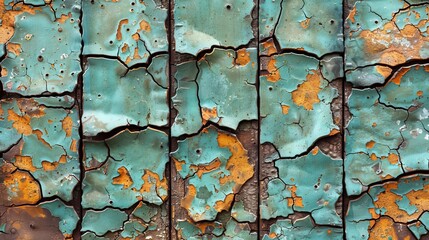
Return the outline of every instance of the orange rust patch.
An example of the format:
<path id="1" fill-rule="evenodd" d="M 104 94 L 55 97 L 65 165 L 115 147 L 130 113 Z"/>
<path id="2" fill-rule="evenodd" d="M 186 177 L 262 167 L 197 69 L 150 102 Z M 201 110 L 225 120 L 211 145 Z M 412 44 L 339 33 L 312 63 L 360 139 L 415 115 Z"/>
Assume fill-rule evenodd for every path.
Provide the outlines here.
<path id="1" fill-rule="evenodd" d="M 384 217 L 379 218 L 381 219 L 376 220 L 375 224 L 369 232 L 369 240 L 384 240 L 382 239 L 389 240 L 398 240 L 398 237 L 394 229 L 394 223 L 390 218 Z"/>
<path id="2" fill-rule="evenodd" d="M 139 34 L 137 33 L 136 33 L 132 35 L 133 40 L 138 41 L 140 38 Z"/>
<path id="3" fill-rule="evenodd" d="M 70 13 L 66 14 L 68 15 L 62 14 L 60 18 L 57 19 L 58 22 L 62 24 L 66 22 L 65 21 L 72 17 L 72 14 Z"/>
<path id="4" fill-rule="evenodd" d="M 355 23 L 355 16 L 357 12 L 357 10 L 355 6 L 349 13 L 348 17 L 347 15 L 347 19 L 348 19 L 353 23 Z"/>
<path id="5" fill-rule="evenodd" d="M 149 193 L 156 190 L 158 194 L 163 201 L 167 198 L 167 195 L 160 195 L 159 189 L 163 189 L 168 190 L 167 179 L 164 177 L 161 181 L 159 175 L 149 170 L 145 170 L 145 172 L 142 178 L 144 182 L 139 191 L 142 193 Z"/>
<path id="6" fill-rule="evenodd" d="M 37 136 L 37 139 L 49 148 L 52 149 L 51 145 L 42 138 L 43 134 L 43 132 L 37 129 L 35 130 L 33 130 L 32 133 Z"/>
<path id="7" fill-rule="evenodd" d="M 21 45 L 17 43 L 9 43 L 6 45 L 6 49 L 7 51 L 12 53 L 17 56 L 21 56 L 20 55 L 22 51 Z"/>
<path id="8" fill-rule="evenodd" d="M 176 171 L 178 172 L 182 171 L 183 167 L 183 166 L 185 163 L 185 161 L 180 161 L 174 158 L 173 159 L 176 167 Z"/>
<path id="9" fill-rule="evenodd" d="M 0 19 L 2 24 L 0 26 L 0 44 L 4 44 L 8 42 L 14 34 L 15 21 L 15 17 L 25 12 L 34 15 L 36 12 L 42 10 L 38 7 L 35 7 L 28 5 L 23 4 L 23 2 L 18 3 L 13 6 L 12 10 L 6 10 L 6 5 L 4 4 L 4 0 L 0 0 Z"/>
<path id="10" fill-rule="evenodd" d="M 387 158 L 390 163 L 393 164 L 397 164 L 399 160 L 399 156 L 398 155 L 393 153 L 389 153 L 388 158 Z"/>
<path id="11" fill-rule="evenodd" d="M 217 112 L 217 108 L 215 107 L 212 108 L 212 109 L 204 107 L 202 109 L 201 107 L 202 119 L 202 123 L 205 124 L 211 119 L 215 119 L 218 118 Z"/>
<path id="12" fill-rule="evenodd" d="M 214 207 L 217 212 L 220 212 L 224 210 L 228 210 L 231 205 L 233 200 L 234 200 L 234 194 L 232 193 L 233 194 L 229 194 L 226 196 L 224 201 L 216 201 L 215 205 Z"/>
<path id="13" fill-rule="evenodd" d="M 192 165 L 191 164 L 190 169 L 194 170 L 199 178 L 205 173 L 212 171 L 220 167 L 221 166 L 221 162 L 217 157 L 216 159 L 207 165 Z"/>
<path id="14" fill-rule="evenodd" d="M 32 172 L 36 171 L 37 169 L 32 163 L 32 158 L 29 156 L 22 156 L 18 155 L 15 157 L 15 161 L 14 165 L 20 169 L 25 170 Z"/>
<path id="15" fill-rule="evenodd" d="M 149 23 L 147 21 L 143 20 L 139 23 L 140 29 L 138 29 L 138 31 L 142 31 L 142 30 L 146 32 L 150 32 L 151 31 L 151 27 Z"/>
<path id="16" fill-rule="evenodd" d="M 186 196 L 182 199 L 181 204 L 182 207 L 188 210 L 192 209 L 191 208 L 192 202 L 196 195 L 196 189 L 194 185 L 191 184 L 187 186 L 188 192 L 187 190 Z"/>
<path id="17" fill-rule="evenodd" d="M 73 152 L 77 152 L 77 140 L 76 139 L 72 139 L 72 141 L 70 145 L 70 150 Z"/>
<path id="18" fill-rule="evenodd" d="M 313 70 L 312 69 L 312 73 L 308 74 L 306 78 L 306 81 L 301 84 L 297 87 L 297 89 L 292 92 L 292 99 L 294 103 L 298 106 L 302 106 L 303 107 L 307 110 L 313 110 L 313 105 L 320 102 L 318 95 L 320 91 L 320 85 L 322 80 L 321 77 L 317 71 Z"/>
<path id="19" fill-rule="evenodd" d="M 423 91 L 419 90 L 421 91 L 417 91 L 416 95 L 419 97 L 423 96 Z"/>
<path id="20" fill-rule="evenodd" d="M 396 85 L 400 85 L 402 77 L 409 71 L 410 71 L 410 68 L 403 68 L 399 70 L 390 81 L 396 84 Z"/>
<path id="21" fill-rule="evenodd" d="M 297 196 L 296 192 L 297 188 L 296 186 L 288 186 L 287 188 L 291 193 L 292 198 L 287 198 L 288 204 L 289 207 L 293 206 L 298 207 L 304 207 L 302 200 L 303 200 L 302 197 L 298 196 Z"/>
<path id="22" fill-rule="evenodd" d="M 66 136 L 69 137 L 72 135 L 73 121 L 71 117 L 70 116 L 66 116 L 62 121 L 62 127 L 65 132 L 66 132 Z"/>
<path id="23" fill-rule="evenodd" d="M 8 109 L 8 116 L 7 120 L 13 122 L 12 126 L 16 129 L 19 134 L 29 135 L 33 132 L 32 128 L 30 124 L 31 118 L 27 115 L 21 116 L 15 113 L 12 109 Z"/>
<path id="24" fill-rule="evenodd" d="M 246 65 L 251 61 L 250 56 L 250 52 L 249 52 L 245 49 L 239 49 L 237 52 L 237 56 L 235 60 L 235 64 L 242 66 Z"/>
<path id="25" fill-rule="evenodd" d="M 123 25 L 128 24 L 129 20 L 128 22 L 128 19 L 121 19 L 123 20 L 119 20 L 121 21 L 119 22 L 116 34 L 116 39 L 120 41 L 121 39 L 122 41 L 122 34 L 121 29 Z"/>
<path id="26" fill-rule="evenodd" d="M 366 143 L 366 148 L 370 149 L 373 148 L 376 142 L 372 140 Z"/>
<path id="27" fill-rule="evenodd" d="M 376 154 L 373 153 L 370 155 L 370 159 L 374 161 L 378 159 L 377 158 Z"/>
<path id="28" fill-rule="evenodd" d="M 42 166 L 45 171 L 52 171 L 56 170 L 60 163 L 64 164 L 65 163 L 67 162 L 66 155 L 62 155 L 59 160 L 58 162 L 51 162 L 53 163 L 46 161 L 42 161 Z"/>
<path id="29" fill-rule="evenodd" d="M 234 135 L 230 135 L 219 131 L 217 139 L 220 148 L 228 148 L 231 153 L 231 155 L 227 162 L 225 167 L 230 173 L 230 175 L 225 176 L 219 179 L 220 184 L 224 185 L 230 182 L 235 183 L 233 190 L 234 193 L 237 193 L 245 182 L 253 176 L 254 172 L 253 165 L 249 164 L 248 159 L 247 152 L 242 145 Z"/>
<path id="30" fill-rule="evenodd" d="M 125 42 L 121 49 L 122 53 L 126 52 L 128 49 L 128 44 L 126 43 Z"/>
<path id="31" fill-rule="evenodd" d="M 389 76 L 391 74 L 392 70 L 391 68 L 384 66 L 376 66 L 375 68 L 377 72 L 385 78 Z"/>
<path id="32" fill-rule="evenodd" d="M 285 105 L 281 105 L 282 111 L 282 113 L 286 115 L 287 114 L 288 114 L 290 107 L 291 106 Z"/>
<path id="33" fill-rule="evenodd" d="M 280 77 L 280 73 L 277 67 L 276 66 L 276 60 L 275 58 L 271 58 L 268 63 L 267 67 L 268 75 L 266 75 L 268 81 L 272 82 L 276 82 L 280 80 L 281 76 Z"/>
<path id="34" fill-rule="evenodd" d="M 34 204 L 38 202 L 41 198 L 41 191 L 39 186 L 37 183 L 29 173 L 20 171 L 18 170 L 13 173 L 6 175 L 4 179 L 3 183 L 7 188 L 7 189 L 16 194 L 9 194 L 8 198 L 10 198 L 10 202 L 12 202 L 15 204 Z"/>
<path id="35" fill-rule="evenodd" d="M 276 53 L 277 51 L 276 47 L 272 39 L 269 40 L 262 43 L 263 48 L 266 49 L 268 55 L 270 55 Z"/>
<path id="36" fill-rule="evenodd" d="M 318 151 L 319 153 L 319 149 L 317 146 L 311 151 L 313 155 L 317 155 Z"/>
<path id="37" fill-rule="evenodd" d="M 311 19 L 310 18 L 306 18 L 306 20 L 301 21 L 300 24 L 303 29 L 307 29 L 309 27 Z"/>
<path id="38" fill-rule="evenodd" d="M 118 170 L 119 176 L 113 178 L 112 180 L 113 180 L 112 184 L 123 185 L 123 189 L 126 189 L 130 187 L 133 183 L 133 181 L 128 171 L 125 167 L 120 167 Z"/>
<path id="39" fill-rule="evenodd" d="M 336 129 L 332 129 L 329 134 L 329 136 L 332 136 L 337 134 L 340 133 L 340 130 Z"/>
<path id="40" fill-rule="evenodd" d="M 0 76 L 2 76 L 3 77 L 8 75 L 8 70 L 5 68 L 0 67 L 1 71 L 0 72 Z"/>

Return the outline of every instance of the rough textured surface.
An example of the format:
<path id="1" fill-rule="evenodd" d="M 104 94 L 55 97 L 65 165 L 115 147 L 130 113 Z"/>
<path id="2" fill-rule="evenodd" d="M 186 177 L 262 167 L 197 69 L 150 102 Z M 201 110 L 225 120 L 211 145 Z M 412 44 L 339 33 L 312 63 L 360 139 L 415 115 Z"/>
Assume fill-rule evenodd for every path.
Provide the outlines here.
<path id="1" fill-rule="evenodd" d="M 2 0 L 0 4 L 1 17 L 0 36 L 0 47 L 6 49 L 6 57 L 0 62 L 1 70 L 0 78 L 4 91 L 15 92 L 25 95 L 34 95 L 48 92 L 53 93 L 72 92 L 76 87 L 78 75 L 81 69 L 79 62 L 79 57 L 81 46 L 81 36 L 79 31 L 80 1 L 69 0 L 65 2 L 54 1 L 50 4 L 41 3 L 42 6 L 35 6 L 24 4 L 20 2 L 12 6 L 7 4 Z"/>
<path id="2" fill-rule="evenodd" d="M 175 20 L 174 27 L 175 47 L 178 52 L 196 55 L 201 51 L 215 46 L 238 47 L 247 44 L 253 37 L 253 32 L 251 24 L 252 20 L 251 12 L 254 7 L 254 0 L 238 0 L 234 1 L 224 0 L 213 1 L 207 0 L 198 1 L 176 0 L 174 6 L 174 14 Z M 210 13 L 210 17 L 206 16 Z"/>

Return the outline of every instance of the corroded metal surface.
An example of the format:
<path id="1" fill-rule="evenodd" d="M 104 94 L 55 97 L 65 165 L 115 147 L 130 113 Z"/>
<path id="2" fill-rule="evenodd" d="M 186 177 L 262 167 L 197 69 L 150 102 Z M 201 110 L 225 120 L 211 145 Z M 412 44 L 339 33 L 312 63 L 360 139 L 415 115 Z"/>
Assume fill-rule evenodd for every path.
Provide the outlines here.
<path id="1" fill-rule="evenodd" d="M 0 0 L 0 239 L 82 239 L 86 240 L 131 239 L 376 239 L 429 239 L 429 96 L 429 38 L 429 2 L 421 0 L 155 0 L 23 0 Z"/>

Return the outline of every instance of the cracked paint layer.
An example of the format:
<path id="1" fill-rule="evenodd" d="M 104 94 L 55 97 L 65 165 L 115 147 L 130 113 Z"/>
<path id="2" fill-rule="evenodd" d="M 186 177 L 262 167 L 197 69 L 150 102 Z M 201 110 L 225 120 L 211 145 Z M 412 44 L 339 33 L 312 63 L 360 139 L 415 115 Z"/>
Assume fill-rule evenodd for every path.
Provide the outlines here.
<path id="1" fill-rule="evenodd" d="M 153 0 L 139 1 L 118 1 L 94 0 L 92 1 L 83 1 L 83 41 L 84 45 L 83 52 L 84 55 L 103 55 L 111 57 L 116 57 L 129 66 L 141 63 L 146 63 L 152 54 L 168 51 L 168 44 L 166 26 L 167 12 L 167 8 Z"/>
<path id="2" fill-rule="evenodd" d="M 121 132 L 104 142 L 96 142 L 84 141 L 84 148 L 85 154 L 84 161 L 84 166 L 86 170 L 83 185 L 82 205 L 84 208 L 101 209 L 108 206 L 122 209 L 131 207 L 134 204 L 141 200 L 158 205 L 162 205 L 168 195 L 168 184 L 165 175 L 165 166 L 168 161 L 168 137 L 164 132 L 150 128 L 137 132 L 131 132 L 127 130 Z"/>
<path id="3" fill-rule="evenodd" d="M 51 201 L 41 203 L 37 205 L 28 205 L 13 207 L 0 208 L 1 215 L 0 224 L 4 227 L 3 231 L 0 231 L 0 239 L 35 239 L 36 236 L 41 239 L 72 239 L 72 234 L 76 227 L 79 218 L 75 211 L 72 207 L 66 205 L 60 200 L 56 199 Z"/>
<path id="4" fill-rule="evenodd" d="M 34 5 L 28 2 L 6 2 L 2 0 L 0 4 L 0 23 L 0 47 L 6 49 L 6 57 L 0 62 L 0 79 L 3 85 L 3 90 L 7 92 L 15 92 L 24 95 L 33 95 L 45 93 L 55 93 L 72 92 L 76 87 L 78 75 L 81 71 L 80 62 L 81 36 L 79 31 L 80 1 L 69 0 L 65 1 L 53 1 L 49 3 L 42 2 Z"/>
<path id="5" fill-rule="evenodd" d="M 123 239 L 127 239 L 131 240 L 138 239 L 164 239 L 166 235 L 166 229 L 162 228 L 163 221 L 167 221 L 167 212 L 165 207 L 150 204 L 140 201 L 136 206 L 126 210 L 122 210 L 113 208 L 107 208 L 101 211 L 87 210 L 82 223 L 82 240 Z"/>
<path id="6" fill-rule="evenodd" d="M 333 119 L 331 108 L 331 104 L 334 98 L 338 96 L 337 90 L 330 86 L 330 82 L 323 77 L 323 69 L 325 65 L 315 58 L 309 56 L 291 53 L 286 53 L 271 56 L 262 60 L 261 68 L 267 71 L 260 76 L 260 97 L 261 131 L 260 133 L 261 143 L 270 143 L 274 145 L 281 157 L 293 157 L 303 153 L 308 150 L 317 139 L 337 133 L 339 129 L 338 125 L 341 119 Z M 329 79 L 333 76 L 327 76 Z"/>
<path id="7" fill-rule="evenodd" d="M 352 118 L 347 127 L 346 138 L 345 179 L 348 195 L 357 195 L 364 191 L 368 185 L 384 180 L 394 178 L 404 173 L 420 170 L 427 170 L 429 162 L 427 155 L 429 151 L 429 113 L 428 109 L 429 99 L 428 95 L 429 89 L 428 85 L 429 69 L 427 65 L 418 65 L 414 66 L 401 68 L 384 86 L 375 88 L 362 90 L 354 89 L 349 98 L 349 107 Z"/>
<path id="8" fill-rule="evenodd" d="M 389 0 L 385 1 L 378 0 L 372 1 L 367 0 L 363 1 L 350 0 L 348 3 L 348 14 L 345 24 L 345 40 L 346 69 L 351 76 L 347 80 L 357 86 L 369 86 L 379 83 L 384 83 L 386 77 L 390 75 L 391 68 L 411 61 L 425 59 L 429 57 L 429 37 L 427 31 L 429 24 L 427 13 L 429 5 L 422 1 Z"/>
<path id="9" fill-rule="evenodd" d="M 197 135 L 178 142 L 178 149 L 172 155 L 177 171 L 182 179 L 186 179 L 187 192 L 185 197 L 181 202 L 181 207 L 185 208 L 188 212 L 189 217 L 195 222 L 204 221 L 211 221 L 215 219 L 219 212 L 230 209 L 234 200 L 235 194 L 239 192 L 244 183 L 252 177 L 254 173 L 253 165 L 249 164 L 249 158 L 246 151 L 235 135 L 219 130 L 212 126 L 204 129 Z"/>
<path id="10" fill-rule="evenodd" d="M 342 4 L 341 0 L 322 1 L 316 0 L 262 0 L 260 4 L 259 13 L 259 38 L 262 40 L 272 37 L 276 39 L 281 49 L 292 49 L 309 52 L 321 56 L 330 53 L 343 51 Z"/>
<path id="11" fill-rule="evenodd" d="M 174 28 L 175 48 L 177 52 L 196 55 L 203 50 L 212 48 L 213 46 L 236 47 L 248 44 L 254 37 L 251 24 L 252 20 L 251 12 L 254 7 L 254 0 L 234 0 L 236 1 L 224 0 L 213 1 L 209 0 L 195 1 L 190 2 L 186 0 L 176 0 L 174 6 L 174 17 L 175 23 Z M 210 13 L 210 17 L 206 16 Z"/>
<path id="12" fill-rule="evenodd" d="M 204 125 L 208 122 L 212 122 L 235 130 L 240 122 L 246 120 L 253 120 L 257 119 L 257 90 L 255 86 L 256 82 L 257 66 L 257 52 L 255 48 L 241 49 L 236 51 L 228 49 L 223 49 L 215 48 L 212 52 L 205 55 L 202 59 L 197 62 L 193 61 L 183 63 L 177 67 L 177 71 L 175 76 L 177 83 L 176 95 L 172 99 L 173 107 L 178 111 L 177 115 L 172 126 L 172 136 L 177 136 L 196 133 Z"/>
<path id="13" fill-rule="evenodd" d="M 4 99 L 0 101 L 0 127 L 1 139 L 0 150 L 3 154 L 0 165 L 2 174 L 0 188 L 3 193 L 0 197 L 0 205 L 11 205 L 34 204 L 42 198 L 56 196 L 68 202 L 72 199 L 72 192 L 80 179 L 80 172 L 78 156 L 79 136 L 78 130 L 79 126 L 77 107 L 72 97 L 66 97 Z"/>
<path id="14" fill-rule="evenodd" d="M 289 219 L 285 219 L 277 220 L 270 228 L 270 232 L 264 235 L 262 239 L 265 240 L 299 239 L 334 239 L 338 240 L 343 239 L 343 234 L 341 228 L 337 228 L 325 226 L 318 226 L 314 224 L 309 216 L 293 221 Z"/>
<path id="15" fill-rule="evenodd" d="M 372 186 L 357 199 L 350 201 L 346 217 L 346 236 L 351 239 L 424 239 L 423 236 L 427 234 L 428 220 L 429 201 L 427 194 L 429 187 L 426 174 L 417 174 L 403 177 Z"/>
<path id="16" fill-rule="evenodd" d="M 142 67 L 133 69 L 129 69 L 119 61 L 113 59 L 99 58 L 89 58 L 87 64 L 87 69 L 83 75 L 83 79 L 84 83 L 83 88 L 83 113 L 82 117 L 83 131 L 86 136 L 93 136 L 103 132 L 108 132 L 118 127 L 130 125 L 145 126 L 163 126 L 167 124 L 169 112 L 168 108 L 167 95 L 168 80 L 167 73 L 168 55 L 163 54 L 153 58 L 151 64 L 147 67 Z"/>
<path id="17" fill-rule="evenodd" d="M 198 239 L 229 240 L 236 239 L 257 240 L 257 233 L 252 231 L 247 223 L 239 223 L 235 221 L 231 218 L 221 219 L 227 222 L 221 222 L 217 221 L 200 223 L 193 223 L 189 221 L 183 220 L 178 222 L 175 228 L 178 233 L 178 239 L 188 240 L 189 239 Z"/>
<path id="18" fill-rule="evenodd" d="M 266 199 L 262 199 L 260 208 L 261 218 L 266 219 L 281 217 L 285 217 L 296 212 L 306 212 L 310 213 L 316 224 L 338 226 L 342 224 L 341 216 L 336 213 L 336 204 L 342 193 L 342 161 L 333 159 L 323 153 L 316 147 L 311 153 L 305 156 L 293 159 L 279 159 L 275 161 L 275 166 L 278 172 L 278 177 L 273 178 L 268 182 L 267 191 L 268 195 Z"/>

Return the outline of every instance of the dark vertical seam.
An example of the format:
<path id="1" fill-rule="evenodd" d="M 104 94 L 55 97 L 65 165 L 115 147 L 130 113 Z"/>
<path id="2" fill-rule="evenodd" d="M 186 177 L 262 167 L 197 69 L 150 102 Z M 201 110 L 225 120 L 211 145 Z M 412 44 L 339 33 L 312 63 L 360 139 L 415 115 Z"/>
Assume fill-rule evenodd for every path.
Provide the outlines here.
<path id="1" fill-rule="evenodd" d="M 172 16 L 172 12 L 173 0 L 168 0 L 168 13 L 167 17 L 168 21 L 168 27 L 167 31 L 168 39 L 168 55 L 169 53 L 168 60 L 169 58 L 168 65 L 168 83 L 169 81 L 167 95 L 169 112 L 168 123 L 169 128 L 168 129 L 168 143 L 169 165 L 169 185 L 168 190 L 169 200 L 168 204 L 169 208 L 168 234 L 168 239 L 172 239 L 173 223 L 173 217 L 172 199 L 172 183 L 173 183 L 172 179 L 173 175 L 172 176 L 173 171 L 172 166 L 173 166 L 172 159 L 170 155 L 172 148 L 172 144 L 171 129 L 173 121 L 172 116 L 172 111 L 171 106 L 172 108 L 171 100 L 173 81 L 171 68 L 173 61 L 172 55 L 173 51 L 172 44 L 172 20 L 173 20 Z"/>
<path id="2" fill-rule="evenodd" d="M 343 173 L 342 178 L 342 207 L 341 211 L 342 219 L 343 239 L 346 240 L 346 224 L 345 220 L 346 206 L 346 199 L 347 195 L 345 181 L 345 173 L 346 175 L 345 168 L 345 135 L 346 129 L 345 118 L 346 96 L 345 92 L 346 84 L 346 71 L 345 73 L 346 67 L 345 61 L 346 53 L 345 41 L 346 39 L 345 30 L 346 24 L 345 26 L 346 21 L 345 10 L 348 6 L 347 5 L 347 0 L 342 0 L 342 26 L 343 32 L 342 30 L 343 38 L 343 60 L 342 58 L 343 70 L 342 93 L 342 107 L 341 112 L 342 110 L 341 131 L 342 129 L 341 155 L 343 163 L 342 168 Z"/>
<path id="3" fill-rule="evenodd" d="M 257 203 L 257 217 L 258 229 L 257 227 L 258 239 L 262 238 L 261 237 L 261 232 L 262 224 L 260 216 L 261 194 L 261 166 L 260 162 L 261 158 L 261 147 L 260 136 L 261 130 L 260 132 L 261 127 L 260 112 L 260 45 L 259 47 L 260 42 L 259 35 L 260 37 L 259 20 L 259 16 L 260 0 L 256 0 L 256 4 L 257 28 L 256 45 L 257 51 L 257 74 L 256 78 L 257 102 L 258 126 L 257 133 L 257 147 L 258 145 L 257 154 L 257 164 L 258 174 L 257 179 L 258 183 L 258 187 L 257 194 L 258 192 Z"/>
<path id="4" fill-rule="evenodd" d="M 83 85 L 84 63 L 83 50 L 84 46 L 83 35 L 83 0 L 79 3 L 81 4 L 79 22 L 79 30 L 81 37 L 81 47 L 79 57 L 81 71 L 78 76 L 78 80 L 75 95 L 77 103 L 79 116 L 79 147 L 78 154 L 80 173 L 78 186 L 78 199 L 75 199 L 75 201 L 80 201 L 78 202 L 79 210 L 78 214 L 79 218 L 78 224 L 76 228 L 77 229 L 78 239 L 81 239 L 81 234 L 83 214 L 82 200 L 83 192 L 83 181 L 85 174 L 85 169 L 83 165 L 83 156 L 84 154 L 83 137 L 84 139 L 82 122 L 83 106 Z"/>

